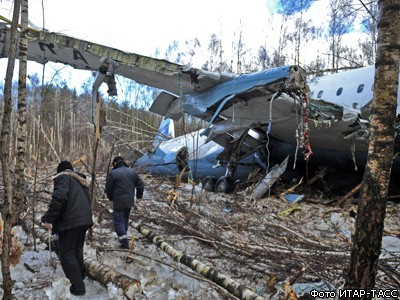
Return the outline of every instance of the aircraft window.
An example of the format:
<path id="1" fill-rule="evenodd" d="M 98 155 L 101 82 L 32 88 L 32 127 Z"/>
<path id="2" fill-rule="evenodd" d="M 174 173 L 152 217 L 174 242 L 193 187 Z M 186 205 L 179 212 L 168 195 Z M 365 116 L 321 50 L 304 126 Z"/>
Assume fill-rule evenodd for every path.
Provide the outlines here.
<path id="1" fill-rule="evenodd" d="M 336 95 L 339 96 L 340 96 L 343 90 L 343 88 L 341 87 L 337 90 Z"/>
<path id="2" fill-rule="evenodd" d="M 310 98 L 312 98 L 314 96 L 314 92 L 313 90 L 310 94 Z"/>
<path id="3" fill-rule="evenodd" d="M 356 102 L 355 101 L 352 105 L 353 108 L 356 109 L 358 108 L 358 103 Z"/>
<path id="4" fill-rule="evenodd" d="M 357 93 L 361 93 L 362 92 L 364 88 L 364 84 L 360 84 L 362 85 L 359 85 L 357 89 Z"/>
<path id="5" fill-rule="evenodd" d="M 321 98 L 323 94 L 323 91 L 322 90 L 318 92 L 317 98 Z"/>

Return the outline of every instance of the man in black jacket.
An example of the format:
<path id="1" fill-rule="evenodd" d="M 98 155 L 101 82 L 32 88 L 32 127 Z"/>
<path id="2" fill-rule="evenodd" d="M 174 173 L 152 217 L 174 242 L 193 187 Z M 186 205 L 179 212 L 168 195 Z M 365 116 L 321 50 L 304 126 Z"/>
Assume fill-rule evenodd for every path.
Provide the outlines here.
<path id="1" fill-rule="evenodd" d="M 105 190 L 108 198 L 113 202 L 113 210 L 114 226 L 122 249 L 129 249 L 128 245 L 127 234 L 131 209 L 134 205 L 135 193 L 136 190 L 136 197 L 139 202 L 142 199 L 144 188 L 143 182 L 137 173 L 126 164 L 123 157 L 118 156 L 113 159 L 113 168 L 107 177 Z"/>
<path id="2" fill-rule="evenodd" d="M 84 281 L 83 249 L 86 232 L 93 224 L 91 207 L 88 188 L 89 184 L 86 179 L 85 175 L 74 171 L 72 165 L 69 161 L 62 161 L 57 168 L 57 173 L 54 178 L 54 189 L 52 195 L 52 200 L 46 213 L 42 216 L 41 220 L 46 228 L 59 235 L 60 257 L 61 265 L 66 276 L 71 282 L 70 292 L 75 295 L 84 295 L 86 292 Z"/>

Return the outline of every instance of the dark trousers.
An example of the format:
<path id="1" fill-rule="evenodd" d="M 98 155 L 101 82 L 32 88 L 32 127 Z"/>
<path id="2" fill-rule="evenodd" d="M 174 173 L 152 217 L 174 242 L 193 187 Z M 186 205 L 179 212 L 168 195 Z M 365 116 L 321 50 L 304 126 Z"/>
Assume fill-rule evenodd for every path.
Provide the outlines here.
<path id="1" fill-rule="evenodd" d="M 117 234 L 120 240 L 126 238 L 127 238 L 127 234 L 129 223 L 129 218 L 131 210 L 131 208 L 127 208 L 125 209 L 114 209 L 113 214 L 115 231 Z"/>
<path id="2" fill-rule="evenodd" d="M 83 253 L 83 249 L 86 232 L 89 227 L 85 226 L 83 227 L 79 227 L 64 231 L 59 233 L 60 253 L 60 257 L 61 265 L 66 276 L 70 281 L 72 285 L 76 291 L 85 291 L 85 285 L 83 281 L 84 277 Z"/>

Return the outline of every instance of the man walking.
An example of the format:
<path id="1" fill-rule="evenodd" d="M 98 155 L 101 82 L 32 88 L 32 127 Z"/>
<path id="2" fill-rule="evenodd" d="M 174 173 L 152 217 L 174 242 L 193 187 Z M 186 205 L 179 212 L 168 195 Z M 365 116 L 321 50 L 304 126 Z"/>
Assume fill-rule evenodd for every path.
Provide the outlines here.
<path id="1" fill-rule="evenodd" d="M 84 295 L 86 292 L 84 281 L 83 249 L 86 233 L 89 227 L 93 226 L 92 213 L 89 195 L 89 184 L 86 179 L 85 175 L 74 171 L 72 164 L 68 161 L 62 161 L 57 168 L 57 173 L 53 179 L 54 183 L 54 190 L 52 194 L 52 200 L 46 213 L 42 216 L 41 220 L 46 228 L 54 233 L 58 233 L 59 237 L 60 254 L 59 256 L 62 268 L 66 276 L 71 281 L 70 292 L 74 295 Z"/>
<path id="2" fill-rule="evenodd" d="M 135 191 L 137 200 L 141 200 L 143 195 L 144 187 L 143 182 L 137 173 L 126 164 L 123 157 L 118 156 L 113 159 L 113 168 L 106 178 L 106 186 L 105 188 L 108 199 L 113 202 L 113 216 L 115 229 L 122 249 L 129 249 L 127 234 L 131 209 L 134 205 Z"/>

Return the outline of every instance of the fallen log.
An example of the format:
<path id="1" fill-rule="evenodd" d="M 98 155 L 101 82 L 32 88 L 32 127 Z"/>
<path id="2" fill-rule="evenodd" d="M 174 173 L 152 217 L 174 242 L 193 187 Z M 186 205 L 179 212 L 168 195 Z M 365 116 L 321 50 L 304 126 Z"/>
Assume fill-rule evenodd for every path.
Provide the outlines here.
<path id="1" fill-rule="evenodd" d="M 251 290 L 247 287 L 238 283 L 232 279 L 213 268 L 208 266 L 201 262 L 175 249 L 161 238 L 155 235 L 155 233 L 144 227 L 139 224 L 132 222 L 131 226 L 141 233 L 145 237 L 152 242 L 169 255 L 176 261 L 185 265 L 189 267 L 193 270 L 222 287 L 232 294 L 241 299 L 250 300 L 262 300 L 263 298 L 258 295 Z"/>
<path id="2" fill-rule="evenodd" d="M 84 263 L 85 268 L 87 273 L 93 278 L 100 282 L 102 285 L 107 286 L 108 283 L 111 283 L 120 288 L 124 291 L 125 296 L 129 299 L 135 299 L 134 295 L 136 295 L 141 292 L 141 285 L 140 280 L 134 279 L 111 268 L 93 259 L 89 258 L 85 258 Z"/>

